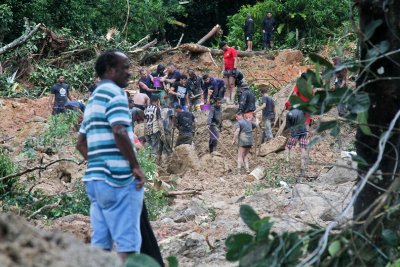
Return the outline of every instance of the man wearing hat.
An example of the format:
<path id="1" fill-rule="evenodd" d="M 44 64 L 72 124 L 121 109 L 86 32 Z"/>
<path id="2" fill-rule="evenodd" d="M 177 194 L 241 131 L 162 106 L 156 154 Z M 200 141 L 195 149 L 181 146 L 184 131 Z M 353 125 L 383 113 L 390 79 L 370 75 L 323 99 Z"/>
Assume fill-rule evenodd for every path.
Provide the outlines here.
<path id="1" fill-rule="evenodd" d="M 239 87 L 242 92 L 241 95 L 239 102 L 239 108 L 238 113 L 243 114 L 246 119 L 250 119 L 251 120 L 254 116 L 254 112 L 256 109 L 256 103 L 255 105 L 256 99 L 254 93 L 251 91 L 246 81 L 243 81 L 241 85 Z"/>
<path id="2" fill-rule="evenodd" d="M 223 75 L 226 86 L 227 84 L 227 89 L 224 98 L 227 103 L 233 103 L 234 101 L 236 92 L 235 87 L 235 78 L 237 74 L 237 63 L 238 65 L 237 51 L 233 47 L 229 47 L 226 42 L 221 42 L 220 45 L 220 49 L 222 49 L 224 53 L 223 68 Z"/>

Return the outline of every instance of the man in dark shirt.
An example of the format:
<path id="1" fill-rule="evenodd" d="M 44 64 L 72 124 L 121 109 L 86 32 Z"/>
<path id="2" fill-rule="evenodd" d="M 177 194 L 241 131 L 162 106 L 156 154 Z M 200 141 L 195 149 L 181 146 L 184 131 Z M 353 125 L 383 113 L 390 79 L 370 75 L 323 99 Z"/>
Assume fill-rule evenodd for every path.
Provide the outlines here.
<path id="1" fill-rule="evenodd" d="M 220 98 L 217 98 L 214 105 L 211 108 L 209 112 L 208 117 L 207 124 L 209 128 L 209 149 L 210 153 L 211 153 L 216 150 L 219 137 L 219 133 L 221 128 L 222 119 L 222 115 L 221 104 L 222 102 Z"/>
<path id="2" fill-rule="evenodd" d="M 177 70 L 175 65 L 173 63 L 169 63 L 167 66 L 166 70 L 166 74 L 165 76 L 161 78 L 161 82 L 167 83 L 171 85 L 173 84 L 180 79 L 181 73 Z"/>
<path id="3" fill-rule="evenodd" d="M 62 75 L 60 75 L 57 80 L 57 83 L 52 86 L 51 89 L 51 94 L 49 100 L 49 108 L 52 108 L 52 115 L 55 115 L 64 112 L 66 108 L 65 107 L 69 99 L 71 102 L 72 100 L 69 93 L 69 85 L 64 82 L 66 78 Z"/>
<path id="4" fill-rule="evenodd" d="M 178 146 L 184 144 L 192 144 L 194 134 L 195 130 L 195 119 L 194 115 L 190 112 L 186 111 L 183 111 L 181 106 L 177 105 L 175 108 L 176 116 L 175 125 L 178 129 L 179 130 L 179 134 L 177 139 L 176 146 Z"/>
<path id="5" fill-rule="evenodd" d="M 266 88 L 262 88 L 264 89 L 261 89 L 262 97 L 262 105 L 258 108 L 256 109 L 255 113 L 256 113 L 262 110 L 262 118 L 264 130 L 263 129 L 262 143 L 263 143 L 272 139 L 273 138 L 272 129 L 272 124 L 275 119 L 275 103 L 273 99 L 268 95 L 268 91 Z"/>
<path id="6" fill-rule="evenodd" d="M 172 88 L 168 91 L 171 97 L 172 106 L 175 107 L 176 105 L 180 105 L 183 109 L 185 111 L 189 110 L 188 109 L 188 104 L 189 102 L 188 91 L 186 87 L 187 77 L 186 75 L 180 75 L 180 77 L 178 81 L 174 84 Z"/>
<path id="7" fill-rule="evenodd" d="M 268 49 L 272 47 L 271 46 L 272 33 L 275 28 L 276 24 L 275 20 L 272 17 L 272 13 L 270 12 L 268 12 L 266 17 L 264 19 L 262 24 L 263 32 L 264 49 Z"/>
<path id="8" fill-rule="evenodd" d="M 189 69 L 188 74 L 189 74 L 189 78 L 188 78 L 186 83 L 186 87 L 188 91 L 190 102 L 190 106 L 192 111 L 195 111 L 198 106 L 198 108 L 200 107 L 200 103 L 203 93 L 203 82 L 202 78 L 197 76 L 193 69 Z"/>
<path id="9" fill-rule="evenodd" d="M 306 118 L 303 111 L 285 104 L 290 110 L 286 118 L 286 126 L 290 131 L 291 135 L 288 140 L 286 146 L 287 160 L 289 163 L 290 157 L 290 152 L 296 145 L 298 142 L 301 149 L 301 167 L 300 180 L 304 175 L 308 159 L 307 144 L 308 146 L 307 129 L 305 122 Z"/>
<path id="10" fill-rule="evenodd" d="M 242 92 L 239 103 L 239 107 L 238 111 L 240 114 L 244 114 L 244 118 L 252 120 L 254 116 L 254 111 L 256 110 L 256 106 L 255 103 L 256 99 L 253 92 L 250 89 L 247 83 L 243 82 L 241 86 L 241 90 Z"/>
<path id="11" fill-rule="evenodd" d="M 247 45 L 247 51 L 252 51 L 252 40 L 254 32 L 254 21 L 252 18 L 251 14 L 248 14 L 245 22 L 244 29 L 245 38 Z"/>
<path id="12" fill-rule="evenodd" d="M 144 68 L 140 68 L 139 73 L 140 77 L 138 83 L 140 90 L 139 92 L 142 93 L 146 94 L 150 99 L 152 95 L 152 93 L 156 91 L 157 90 L 153 89 L 153 77 L 146 72 L 148 71 Z"/>
<path id="13" fill-rule="evenodd" d="M 224 97 L 225 91 L 226 89 L 224 80 L 222 79 L 211 77 L 209 75 L 205 74 L 204 76 L 203 74 L 203 82 L 204 102 L 206 103 L 215 102 L 215 98 L 216 100 L 218 98 L 222 100 Z"/>

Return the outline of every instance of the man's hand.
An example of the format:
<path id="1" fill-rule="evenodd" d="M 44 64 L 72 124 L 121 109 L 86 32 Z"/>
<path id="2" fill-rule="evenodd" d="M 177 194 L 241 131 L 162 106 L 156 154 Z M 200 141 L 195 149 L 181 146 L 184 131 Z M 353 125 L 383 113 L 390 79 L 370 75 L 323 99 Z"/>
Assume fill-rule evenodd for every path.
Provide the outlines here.
<path id="1" fill-rule="evenodd" d="M 133 170 L 133 174 L 135 178 L 139 180 L 139 181 L 136 186 L 137 189 L 139 189 L 143 187 L 145 183 L 145 176 L 141 169 L 142 168 L 134 168 Z"/>

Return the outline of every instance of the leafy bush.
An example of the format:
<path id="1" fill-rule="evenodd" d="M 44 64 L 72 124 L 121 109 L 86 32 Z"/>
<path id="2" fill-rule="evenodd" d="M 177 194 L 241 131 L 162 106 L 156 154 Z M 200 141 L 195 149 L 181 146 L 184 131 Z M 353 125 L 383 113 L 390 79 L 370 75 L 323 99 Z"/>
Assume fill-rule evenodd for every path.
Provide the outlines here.
<path id="1" fill-rule="evenodd" d="M 296 29 L 299 34 L 299 39 L 304 39 L 305 44 L 311 43 L 318 44 L 316 49 L 330 38 L 343 33 L 343 26 L 342 21 L 348 20 L 348 11 L 351 1 L 343 1 L 335 0 L 327 2 L 323 0 L 315 0 L 311 1 L 303 0 L 276 1 L 270 0 L 264 0 L 252 6 L 248 5 L 243 6 L 238 13 L 228 18 L 229 35 L 227 36 L 227 40 L 231 45 L 238 46 L 242 48 L 246 47 L 244 38 L 243 27 L 245 20 L 247 14 L 251 14 L 255 22 L 255 33 L 253 37 L 254 48 L 258 49 L 262 48 L 262 22 L 267 12 L 272 12 L 277 24 L 274 33 L 273 39 L 275 47 L 284 48 L 293 47 L 297 44 L 296 35 Z"/>
<path id="2" fill-rule="evenodd" d="M 13 174 L 16 169 L 15 165 L 10 158 L 9 153 L 8 155 L 7 151 L 2 148 L 0 148 L 0 177 L 4 177 L 8 175 Z M 2 200 L 11 194 L 12 189 L 18 178 L 12 178 L 4 181 L 0 181 L 0 200 Z"/>

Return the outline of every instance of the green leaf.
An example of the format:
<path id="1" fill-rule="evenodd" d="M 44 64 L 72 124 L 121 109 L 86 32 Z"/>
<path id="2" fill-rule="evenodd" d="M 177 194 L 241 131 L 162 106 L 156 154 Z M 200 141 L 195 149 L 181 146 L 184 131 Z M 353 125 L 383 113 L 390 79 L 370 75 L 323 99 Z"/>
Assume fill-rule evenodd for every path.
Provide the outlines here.
<path id="1" fill-rule="evenodd" d="M 299 91 L 302 95 L 310 99 L 312 96 L 312 91 L 311 80 L 306 80 L 302 78 L 298 78 L 296 84 Z"/>
<path id="2" fill-rule="evenodd" d="M 338 122 L 335 127 L 331 130 L 330 135 L 331 133 L 331 136 L 335 137 L 339 135 L 340 131 L 340 126 Z"/>
<path id="3" fill-rule="evenodd" d="M 329 69 L 334 69 L 334 68 L 331 62 L 330 62 L 321 56 L 317 54 L 313 53 L 311 53 L 310 52 L 309 57 L 314 63 L 319 63 L 321 65 L 325 66 Z"/>
<path id="4" fill-rule="evenodd" d="M 136 255 L 129 256 L 124 266 L 127 267 L 160 267 L 160 265 L 151 257 L 147 255 L 143 254 L 134 254 Z"/>
<path id="5" fill-rule="evenodd" d="M 226 258 L 229 261 L 235 261 L 239 260 L 239 258 L 243 249 L 249 244 L 253 241 L 253 236 L 250 235 L 245 233 L 241 233 L 237 234 L 231 235 L 226 239 L 225 244 L 227 249 Z"/>
<path id="6" fill-rule="evenodd" d="M 256 221 L 257 223 L 260 219 L 260 218 L 256 213 L 253 208 L 248 205 L 241 205 L 240 208 L 240 215 L 242 219 L 246 224 L 248 227 L 254 231 L 258 231 L 258 229 L 256 226 Z"/>
<path id="7" fill-rule="evenodd" d="M 388 244 L 393 247 L 397 247 L 398 243 L 398 238 L 395 232 L 389 229 L 384 229 L 382 232 L 382 237 L 384 241 Z"/>
<path id="8" fill-rule="evenodd" d="M 179 267 L 179 264 L 177 258 L 173 256 L 168 256 L 170 257 L 167 257 L 168 266 L 171 267 Z"/>
<path id="9" fill-rule="evenodd" d="M 348 103 L 351 109 L 351 113 L 359 113 L 368 111 L 368 110 L 370 106 L 370 100 L 369 95 L 365 92 L 358 92 L 358 93 L 351 95 L 350 100 L 349 98 Z"/>
<path id="10" fill-rule="evenodd" d="M 366 59 L 373 59 L 377 57 L 382 54 L 386 53 L 390 48 L 390 44 L 389 41 L 385 40 L 384 40 L 370 49 L 368 51 L 366 55 Z"/>
<path id="11" fill-rule="evenodd" d="M 364 33 L 364 37 L 363 38 L 364 42 L 370 39 L 373 35 L 378 27 L 383 23 L 382 19 L 377 19 L 379 20 L 375 20 L 371 21 L 368 25 L 366 25 Z"/>
<path id="12" fill-rule="evenodd" d="M 365 159 L 358 155 L 351 155 L 352 160 L 358 163 L 359 165 L 368 166 L 368 164 Z"/>
<path id="13" fill-rule="evenodd" d="M 328 129 L 330 129 L 336 127 L 338 123 L 337 120 L 333 120 L 331 121 L 326 121 L 320 122 L 317 129 L 317 133 L 320 133 Z"/>
<path id="14" fill-rule="evenodd" d="M 365 135 L 371 136 L 372 134 L 370 127 L 368 125 L 368 112 L 366 111 L 367 112 L 362 112 L 357 114 L 357 121 L 359 124 L 359 126 L 362 131 Z"/>
<path id="15" fill-rule="evenodd" d="M 331 256 L 334 256 L 341 248 L 341 244 L 339 240 L 337 240 L 333 241 L 330 245 L 329 244 L 328 251 Z"/>
<path id="16" fill-rule="evenodd" d="M 267 239 L 268 241 L 269 232 L 272 227 L 273 223 L 273 222 L 268 221 L 271 219 L 268 217 L 264 217 L 266 218 L 263 218 L 257 222 L 255 228 L 258 228 L 257 235 L 257 240 Z"/>

